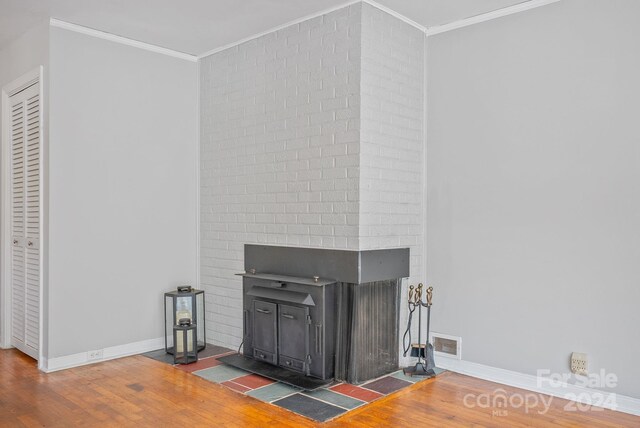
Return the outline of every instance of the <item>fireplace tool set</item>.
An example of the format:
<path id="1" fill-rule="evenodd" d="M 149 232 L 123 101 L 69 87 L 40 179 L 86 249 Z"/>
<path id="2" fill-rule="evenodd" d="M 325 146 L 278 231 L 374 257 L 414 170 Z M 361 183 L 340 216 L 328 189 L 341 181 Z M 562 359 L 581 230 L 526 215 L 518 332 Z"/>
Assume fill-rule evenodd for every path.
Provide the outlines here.
<path id="1" fill-rule="evenodd" d="M 432 303 L 433 287 L 426 288 L 426 301 L 422 301 L 423 288 L 423 284 L 421 283 L 416 287 L 409 285 L 408 301 L 409 317 L 407 327 L 403 337 L 404 357 L 410 352 L 410 356 L 419 358 L 415 365 L 403 369 L 404 374 L 411 376 L 415 376 L 434 377 L 436 374 L 434 370 L 435 366 L 434 357 L 433 346 L 429 341 L 430 319 L 430 314 Z M 413 315 L 416 310 L 418 311 L 418 343 L 411 343 L 411 324 Z M 426 337 L 424 343 L 421 342 L 422 307 L 427 309 L 427 328 Z"/>

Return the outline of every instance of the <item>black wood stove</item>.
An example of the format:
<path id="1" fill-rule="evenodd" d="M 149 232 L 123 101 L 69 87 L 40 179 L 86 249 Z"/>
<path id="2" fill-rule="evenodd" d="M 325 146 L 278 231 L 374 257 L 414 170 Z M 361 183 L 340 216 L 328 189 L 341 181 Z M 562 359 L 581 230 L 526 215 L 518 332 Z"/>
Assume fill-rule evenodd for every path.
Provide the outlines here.
<path id="1" fill-rule="evenodd" d="M 333 379 L 335 347 L 336 282 L 332 280 L 314 279 L 267 274 L 247 273 L 243 277 L 244 345 L 244 355 L 278 366 L 321 379 Z"/>
<path id="2" fill-rule="evenodd" d="M 243 278 L 243 354 L 219 358 L 225 363 L 309 390 L 325 385 L 335 379 L 357 384 L 378 377 L 398 369 L 399 355 L 399 327 L 398 322 L 401 279 L 409 276 L 409 249 L 393 249 L 362 251 L 333 250 L 255 245 L 245 245 L 245 273 L 240 274 Z"/>

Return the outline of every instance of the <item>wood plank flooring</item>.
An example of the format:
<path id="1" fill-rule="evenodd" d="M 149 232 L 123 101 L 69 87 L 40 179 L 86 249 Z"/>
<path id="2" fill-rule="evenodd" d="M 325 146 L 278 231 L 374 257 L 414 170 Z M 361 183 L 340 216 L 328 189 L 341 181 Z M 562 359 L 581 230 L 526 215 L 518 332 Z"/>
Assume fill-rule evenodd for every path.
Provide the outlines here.
<path id="1" fill-rule="evenodd" d="M 325 424 L 317 423 L 283 409 L 261 402 L 162 363 L 142 356 L 130 357 L 43 375 L 37 370 L 35 361 L 15 350 L 0 350 L 0 427 L 163 427 L 167 426 L 252 427 L 413 427 L 504 426 L 524 427 L 537 426 L 640 427 L 640 417 L 606 410 L 593 410 L 582 412 L 567 412 L 563 410 L 568 401 L 554 399 L 546 414 L 542 405 L 526 412 L 524 407 L 509 407 L 498 409 L 465 406 L 465 395 L 470 394 L 495 396 L 495 392 L 506 391 L 507 395 L 532 393 L 453 373 L 446 373 L 391 395 Z M 466 403 L 476 402 L 467 398 Z"/>

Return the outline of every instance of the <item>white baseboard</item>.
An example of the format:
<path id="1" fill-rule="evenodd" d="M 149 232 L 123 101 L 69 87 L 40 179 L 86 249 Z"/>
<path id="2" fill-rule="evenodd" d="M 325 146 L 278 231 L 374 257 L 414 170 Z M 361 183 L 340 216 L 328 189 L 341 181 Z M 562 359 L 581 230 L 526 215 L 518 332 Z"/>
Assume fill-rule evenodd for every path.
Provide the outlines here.
<path id="1" fill-rule="evenodd" d="M 121 345 L 105 348 L 103 350 L 103 357 L 100 359 L 88 360 L 87 352 L 83 352 L 60 357 L 50 358 L 40 362 L 40 370 L 49 373 L 65 369 L 86 365 L 138 354 L 164 348 L 165 344 L 163 336 L 159 338 L 152 339 Z"/>
<path id="2" fill-rule="evenodd" d="M 488 366 L 467 361 L 448 358 L 439 358 L 435 361 L 437 367 L 458 373 L 505 385 L 569 400 L 578 402 L 583 404 L 602 403 L 599 407 L 630 414 L 640 416 L 640 399 L 635 398 L 591 388 L 563 383 L 554 382 L 550 379 L 503 369 Z M 601 400 L 603 396 L 610 399 Z"/>

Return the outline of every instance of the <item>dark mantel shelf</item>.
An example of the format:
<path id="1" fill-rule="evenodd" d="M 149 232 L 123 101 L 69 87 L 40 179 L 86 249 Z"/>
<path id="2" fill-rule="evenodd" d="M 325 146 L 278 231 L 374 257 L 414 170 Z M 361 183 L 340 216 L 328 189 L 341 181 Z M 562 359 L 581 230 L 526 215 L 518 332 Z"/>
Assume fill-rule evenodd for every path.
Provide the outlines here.
<path id="1" fill-rule="evenodd" d="M 330 278 L 334 281 L 346 283 L 359 284 L 410 277 L 410 248 L 401 248 L 366 250 L 344 250 L 298 247 L 291 247 L 245 244 L 245 256 L 244 265 L 246 273 L 256 271 L 256 275 L 266 275 L 261 272 L 276 272 L 285 276 L 302 278 L 306 281 L 313 280 L 309 275 L 316 275 L 326 281 Z"/>
<path id="2" fill-rule="evenodd" d="M 246 278 L 250 278 L 261 279 L 270 281 L 274 282 L 287 283 L 294 283 L 313 286 L 323 286 L 335 283 L 336 281 L 331 279 L 327 279 L 321 278 L 316 281 L 312 278 L 281 275 L 272 274 L 266 273 L 240 273 L 236 275 L 238 275 Z"/>

